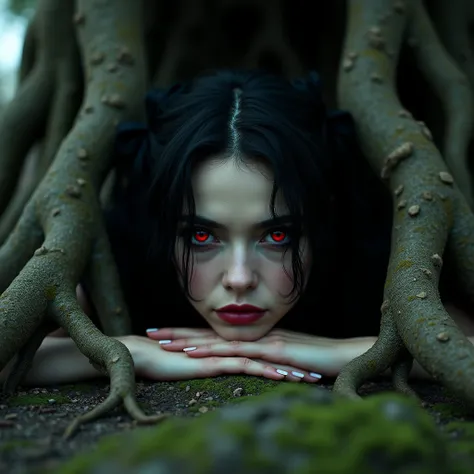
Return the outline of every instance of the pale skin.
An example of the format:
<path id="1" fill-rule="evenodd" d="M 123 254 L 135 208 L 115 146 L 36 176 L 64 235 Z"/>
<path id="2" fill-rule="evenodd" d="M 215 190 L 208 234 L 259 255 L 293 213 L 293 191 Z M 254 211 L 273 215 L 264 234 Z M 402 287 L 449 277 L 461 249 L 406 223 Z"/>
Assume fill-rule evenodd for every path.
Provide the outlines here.
<path id="1" fill-rule="evenodd" d="M 296 302 L 289 304 L 287 297 L 292 287 L 291 252 L 284 253 L 284 244 L 291 238 L 287 226 L 261 228 L 257 223 L 270 219 L 269 204 L 273 181 L 271 170 L 261 161 L 250 161 L 250 166 L 237 165 L 233 157 L 219 156 L 205 161 L 196 168 L 193 175 L 193 189 L 197 214 L 218 223 L 218 227 L 198 227 L 193 235 L 193 272 L 190 279 L 191 295 L 200 302 L 189 301 L 209 325 L 209 329 L 177 328 L 149 329 L 146 335 L 131 335 L 118 338 L 127 346 L 133 357 L 137 375 L 154 380 L 179 380 L 239 373 L 264 377 L 275 380 L 303 381 L 315 383 L 325 376 L 336 376 L 349 361 L 367 351 L 375 342 L 376 338 L 331 339 L 274 328 Z M 46 338 L 36 354 L 32 367 L 23 384 L 35 386 L 79 381 L 101 376 L 71 341 L 61 330 Z M 254 305 L 268 310 L 259 321 L 245 326 L 233 326 L 217 317 L 215 309 L 233 303 Z M 457 323 L 468 336 L 474 336 L 474 324 L 471 317 L 450 304 L 446 308 Z M 300 241 L 301 258 L 306 281 L 314 257 L 304 234 Z M 90 307 L 82 290 L 78 286 L 78 298 L 85 312 L 90 313 Z M 277 196 L 276 213 L 280 217 L 287 213 L 286 204 Z M 424 378 L 428 375 L 416 363 L 411 376 Z M 182 251 L 182 242 L 178 240 L 176 246 L 177 257 Z M 6 377 L 8 365 L 0 375 L 1 380 Z M 321 317 L 336 317 L 336 315 L 321 315 Z"/>

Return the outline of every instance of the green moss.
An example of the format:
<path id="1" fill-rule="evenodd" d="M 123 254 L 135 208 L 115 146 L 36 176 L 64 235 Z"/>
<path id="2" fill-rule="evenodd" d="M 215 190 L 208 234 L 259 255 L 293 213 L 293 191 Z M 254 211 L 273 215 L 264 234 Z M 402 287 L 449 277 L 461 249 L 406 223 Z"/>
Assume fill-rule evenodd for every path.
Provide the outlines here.
<path id="1" fill-rule="evenodd" d="M 47 299 L 51 301 L 55 298 L 57 294 L 57 290 L 56 286 L 49 286 L 45 288 L 45 294 Z"/>
<path id="2" fill-rule="evenodd" d="M 258 377 L 241 375 L 243 376 L 222 377 L 214 378 L 194 379 L 187 381 L 177 383 L 178 387 L 184 390 L 188 385 L 190 388 L 190 393 L 193 395 L 198 392 L 205 392 L 211 396 L 217 396 L 222 401 L 234 401 L 242 397 L 234 397 L 233 392 L 236 388 L 243 388 L 243 396 L 254 395 L 258 395 L 273 390 L 282 385 L 282 382 L 274 381 Z"/>
<path id="3" fill-rule="evenodd" d="M 403 260 L 399 262 L 395 270 L 396 271 L 403 269 L 407 269 L 413 266 L 413 262 L 409 260 Z"/>
<path id="4" fill-rule="evenodd" d="M 470 416 L 468 408 L 458 405 L 446 403 L 437 403 L 432 406 L 432 409 L 438 413 L 444 416 L 451 417 L 461 417 Z"/>
<path id="5" fill-rule="evenodd" d="M 334 474 L 368 474 L 382 472 L 396 472 L 424 474 L 450 473 L 446 444 L 429 416 L 413 401 L 397 395 L 387 394 L 371 396 L 362 401 L 344 400 L 331 395 L 324 390 L 299 384 L 278 384 L 278 390 L 255 397 L 235 407 L 228 407 L 199 418 L 173 418 L 154 428 L 139 428 L 130 433 L 113 436 L 100 442 L 95 452 L 78 456 L 59 470 L 58 474 L 88 474 L 101 471 L 100 466 L 123 465 L 123 472 L 136 472 L 138 468 L 153 463 L 178 462 L 190 469 L 185 472 L 196 474 L 211 472 L 211 467 L 220 454 L 219 464 L 224 470 L 226 462 L 236 472 L 250 474 L 261 472 L 307 474 L 315 472 L 330 472 Z M 214 391 L 206 384 L 200 385 L 198 390 Z M 162 472 L 174 472 L 161 466 Z M 230 389 L 226 381 L 226 391 Z"/>
<path id="6" fill-rule="evenodd" d="M 103 461 L 113 459 L 120 463 L 122 468 L 129 468 L 131 474 L 135 466 L 145 464 L 151 459 L 159 457 L 179 459 L 183 452 L 206 453 L 206 444 L 200 430 L 189 430 L 188 425 L 184 419 L 176 418 L 164 422 L 156 428 L 140 428 L 131 433 L 114 435 L 104 439 L 92 454 L 76 456 L 73 460 L 60 468 L 56 474 L 82 474 L 88 472 Z M 193 462 L 199 474 L 209 472 L 211 460 L 209 456 L 196 456 Z M 192 419 L 196 428 L 200 422 L 208 417 L 198 419 Z"/>
<path id="7" fill-rule="evenodd" d="M 9 452 L 13 451 L 17 449 L 22 449 L 29 448 L 35 446 L 35 442 L 27 440 L 21 439 L 17 439 L 19 440 L 11 440 L 3 442 L 0 445 L 0 453 L 5 454 Z"/>
<path id="8" fill-rule="evenodd" d="M 295 404 L 290 411 L 290 418 L 294 422 L 285 424 L 282 430 L 277 433 L 277 439 L 282 449 L 299 449 L 303 447 L 314 452 L 314 456 L 319 459 L 318 466 L 321 472 L 350 473 L 356 467 L 365 473 L 376 472 L 371 465 L 371 458 L 383 454 L 386 459 L 403 460 L 411 462 L 421 455 L 423 457 L 436 457 L 436 450 L 442 443 L 436 443 L 437 434 L 430 418 L 408 401 L 389 394 L 384 394 L 367 398 L 363 403 L 348 403 L 343 400 L 337 400 L 329 411 L 324 405 L 308 412 L 307 404 L 301 403 Z M 395 402 L 403 405 L 407 419 L 395 421 L 389 417 L 381 416 L 384 406 Z M 336 453 L 345 446 L 344 455 L 329 457 L 324 455 L 325 451 Z M 294 423 L 306 428 L 303 432 L 299 431 L 299 437 L 294 437 Z M 311 473 L 311 462 L 301 471 Z M 313 429 L 317 426 L 324 427 L 324 429 Z"/>
<path id="9" fill-rule="evenodd" d="M 18 406 L 41 405 L 48 405 L 50 404 L 49 400 L 54 400 L 56 404 L 70 403 L 70 399 L 58 393 L 48 393 L 44 394 L 39 394 L 15 395 L 7 399 L 7 404 L 11 407 Z"/>
<path id="10" fill-rule="evenodd" d="M 452 454 L 458 462 L 464 461 L 465 464 L 474 465 L 474 423 L 470 422 L 461 422 L 457 421 L 455 422 L 451 422 L 445 425 L 444 429 L 447 433 L 456 436 L 451 438 L 450 449 Z"/>

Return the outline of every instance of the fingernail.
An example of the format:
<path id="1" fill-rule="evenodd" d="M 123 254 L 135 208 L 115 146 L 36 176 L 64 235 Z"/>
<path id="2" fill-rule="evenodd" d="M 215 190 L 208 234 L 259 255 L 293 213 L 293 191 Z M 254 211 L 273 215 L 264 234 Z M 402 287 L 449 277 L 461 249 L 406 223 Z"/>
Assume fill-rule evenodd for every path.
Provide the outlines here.
<path id="1" fill-rule="evenodd" d="M 276 369 L 276 372 L 282 375 L 287 376 L 288 374 L 289 373 L 285 371 L 280 369 Z"/>
<path id="2" fill-rule="evenodd" d="M 197 347 L 187 347 L 189 348 L 184 348 L 183 351 L 188 352 L 188 351 L 192 351 L 197 349 Z"/>
<path id="3" fill-rule="evenodd" d="M 300 378 L 304 378 L 304 374 L 302 373 L 297 372 L 293 371 L 292 370 L 292 375 L 293 375 Z"/>
<path id="4" fill-rule="evenodd" d="M 157 342 L 159 342 L 159 344 L 168 344 L 172 342 L 171 340 L 161 340 Z"/>
<path id="5" fill-rule="evenodd" d="M 155 332 L 156 332 L 160 329 L 154 328 L 153 328 L 146 329 L 146 332 L 148 333 Z"/>
<path id="6" fill-rule="evenodd" d="M 314 378 L 321 379 L 322 377 L 322 375 L 317 373 L 310 373 L 309 375 Z"/>

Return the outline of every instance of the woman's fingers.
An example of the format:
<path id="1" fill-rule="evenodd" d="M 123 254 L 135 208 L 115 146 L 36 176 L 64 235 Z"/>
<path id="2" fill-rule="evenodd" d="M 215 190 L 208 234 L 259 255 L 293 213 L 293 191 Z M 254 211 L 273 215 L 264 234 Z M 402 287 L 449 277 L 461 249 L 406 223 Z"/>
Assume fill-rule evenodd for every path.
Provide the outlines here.
<path id="1" fill-rule="evenodd" d="M 293 381 L 297 382 L 302 381 L 310 383 L 316 383 L 320 381 L 322 377 L 321 374 L 311 372 L 287 365 L 279 364 L 271 364 L 280 371 L 286 372 L 287 374 L 284 378 L 289 381 Z M 266 363 L 268 362 L 264 360 L 254 359 L 257 362 Z"/>
<path id="2" fill-rule="evenodd" d="M 268 344 L 236 341 L 198 346 L 183 347 L 183 351 L 191 358 L 200 358 L 200 359 L 220 357 L 226 357 L 230 359 L 239 358 L 249 358 L 255 361 L 283 370 L 286 380 L 295 381 L 303 381 L 312 383 L 317 382 L 322 378 L 320 374 L 301 369 L 292 365 L 282 347 L 274 347 Z"/>
<path id="3" fill-rule="evenodd" d="M 215 344 L 224 341 L 223 339 L 218 336 L 214 337 L 210 336 L 209 337 L 177 339 L 178 340 L 158 340 L 159 344 L 165 349 L 171 351 L 178 352 L 191 347 L 197 347 L 195 346 L 203 347 L 211 344 Z"/>
<path id="4" fill-rule="evenodd" d="M 282 371 L 279 369 L 266 363 L 256 361 L 243 357 L 208 357 L 210 358 L 201 359 L 206 371 L 206 376 L 215 376 L 225 374 L 244 374 L 256 376 L 262 376 L 274 380 L 285 380 L 286 376 L 285 375 L 286 371 Z"/>
<path id="5" fill-rule="evenodd" d="M 151 328 L 146 330 L 148 338 L 155 340 L 173 340 L 187 338 L 198 338 L 217 336 L 215 332 L 211 329 L 193 328 L 163 328 L 161 329 Z"/>
<path id="6" fill-rule="evenodd" d="M 286 359 L 285 353 L 280 345 L 279 349 L 269 343 L 266 344 L 258 342 L 228 341 L 213 343 L 206 342 L 201 345 L 193 341 L 195 345 L 190 345 L 182 348 L 182 350 L 192 357 L 208 357 L 215 356 L 234 357 L 238 356 L 243 357 L 264 359 L 271 362 L 282 363 L 289 363 Z"/>

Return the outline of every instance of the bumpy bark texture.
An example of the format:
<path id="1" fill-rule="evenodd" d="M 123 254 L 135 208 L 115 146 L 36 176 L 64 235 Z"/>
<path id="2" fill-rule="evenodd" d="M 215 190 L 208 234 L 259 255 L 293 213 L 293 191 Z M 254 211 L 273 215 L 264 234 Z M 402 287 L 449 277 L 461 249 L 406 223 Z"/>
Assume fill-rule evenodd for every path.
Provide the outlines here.
<path id="1" fill-rule="evenodd" d="M 411 32 L 414 47 L 426 40 L 427 18 L 420 0 L 393 5 L 391 1 L 362 0 L 350 2 L 343 62 L 339 79 L 339 96 L 341 106 L 353 113 L 364 152 L 374 168 L 379 171 L 394 195 L 394 215 L 391 256 L 387 276 L 380 337 L 372 349 L 346 366 L 337 379 L 335 391 L 356 397 L 356 390 L 365 379 L 391 366 L 397 367 L 404 356 L 405 348 L 435 379 L 439 380 L 474 407 L 473 377 L 474 373 L 474 348 L 443 308 L 438 291 L 439 276 L 443 262 L 442 257 L 448 240 L 452 235 L 458 244 L 454 251 L 457 263 L 472 283 L 472 241 L 474 233 L 474 218 L 425 127 L 414 120 L 410 113 L 403 109 L 397 96 L 394 80 L 399 51 L 407 31 Z M 434 74 L 449 74 L 446 70 L 430 70 Z M 397 385 L 401 375 L 397 369 Z M 430 31 L 432 42 L 436 33 Z M 466 243 L 460 247 L 460 240 Z"/>
<path id="2" fill-rule="evenodd" d="M 110 396 L 105 402 L 70 426 L 69 435 L 82 422 L 95 418 L 122 402 L 136 420 L 153 423 L 162 417 L 146 417 L 135 404 L 133 360 L 124 345 L 109 337 L 129 333 L 130 323 L 101 215 L 99 195 L 103 182 L 111 170 L 111 151 L 117 122 L 142 118 L 142 100 L 150 80 L 162 86 L 214 67 L 263 67 L 290 77 L 315 67 L 330 76 L 340 62 L 338 85 L 339 106 L 353 113 L 364 153 L 393 193 L 394 219 L 391 257 L 388 271 L 379 340 L 371 350 L 348 365 L 338 377 L 335 390 L 349 397 L 357 397 L 357 389 L 366 379 L 392 367 L 395 389 L 414 396 L 406 378 L 414 360 L 474 407 L 474 349 L 443 309 L 437 289 L 444 256 L 450 259 L 467 294 L 474 305 L 474 225 L 472 187 L 467 161 L 469 140 L 473 130 L 472 65 L 468 26 L 474 15 L 470 1 L 431 1 L 433 22 L 420 1 L 362 0 L 300 3 L 283 0 L 272 2 L 243 0 L 174 2 L 155 0 L 76 0 L 74 9 L 72 0 L 38 0 L 36 13 L 26 36 L 18 92 L 0 118 L 0 369 L 16 357 L 5 388 L 10 391 L 22 380 L 40 343 L 50 329 L 60 326 L 66 329 L 84 354 L 111 377 Z M 420 69 L 443 104 L 445 113 L 444 135 L 441 155 L 426 124 L 418 121 L 400 105 L 395 79 L 401 45 L 410 44 Z M 106 335 L 99 331 L 77 304 L 74 288 L 82 277 L 91 282 L 92 297 Z M 34 178 L 12 197 L 27 154 L 36 145 Z M 344 49 L 340 59 L 340 26 L 346 13 L 348 17 Z M 333 91 L 331 77 L 325 77 L 325 90 Z M 329 104 L 336 102 L 329 92 Z"/>
<path id="3" fill-rule="evenodd" d="M 44 26 L 45 41 L 56 47 L 58 55 L 48 55 L 48 68 L 42 67 L 42 81 L 56 88 L 48 138 L 50 154 L 59 146 L 54 162 L 26 206 L 18 224 L 0 250 L 0 325 L 0 368 L 19 351 L 10 376 L 6 384 L 11 390 L 11 380 L 21 381 L 21 372 L 27 369 L 46 327 L 61 326 L 67 330 L 82 352 L 96 365 L 107 371 L 111 379 L 111 391 L 107 400 L 73 424 L 67 434 L 72 433 L 80 422 L 90 420 L 123 401 L 130 414 L 139 421 L 155 421 L 162 417 L 146 417 L 139 408 L 134 399 L 135 386 L 133 364 L 130 354 L 123 344 L 102 334 L 81 310 L 75 296 L 75 288 L 89 261 L 100 262 L 100 272 L 93 262 L 97 279 L 107 291 L 95 294 L 97 304 L 102 310 L 101 316 L 110 335 L 129 333 L 129 320 L 122 297 L 117 273 L 105 232 L 98 200 L 98 191 L 108 168 L 116 125 L 120 120 L 141 118 L 141 102 L 146 89 L 144 52 L 142 42 L 142 10 L 139 2 L 86 0 L 77 2 L 75 22 L 88 82 L 81 110 L 65 140 L 59 145 L 73 114 L 68 94 L 76 92 L 75 79 L 68 81 L 68 75 L 77 62 L 71 40 L 74 13 L 71 2 L 60 0 L 40 0 L 36 20 Z M 11 156 L 7 148 L 3 152 L 1 169 L 11 175 Z M 22 128 L 18 127 L 9 137 L 12 143 L 23 142 Z M 9 107 L 24 120 L 32 113 L 14 107 L 16 98 Z M 30 99 L 47 101 L 40 90 Z M 112 63 L 117 71 L 112 75 L 108 67 Z M 68 123 L 60 121 L 62 115 Z"/>

